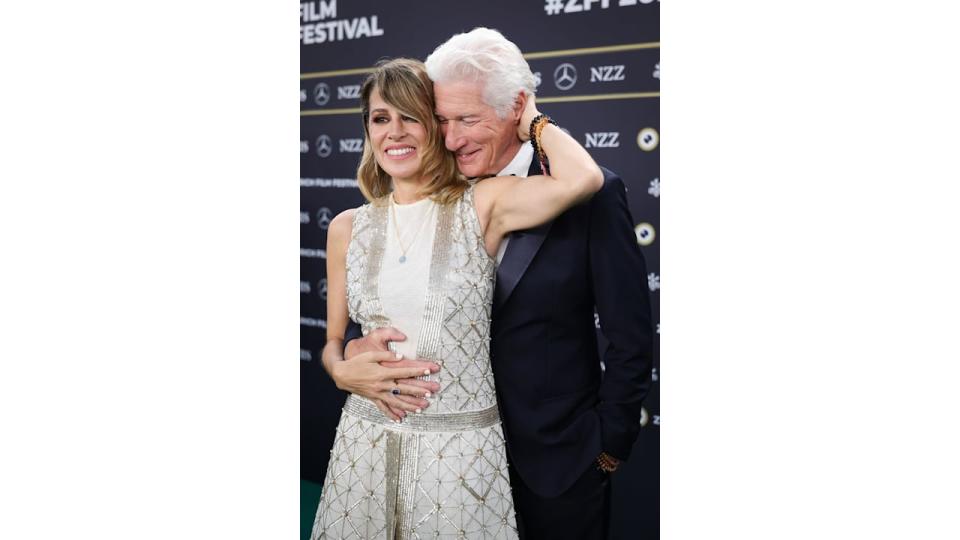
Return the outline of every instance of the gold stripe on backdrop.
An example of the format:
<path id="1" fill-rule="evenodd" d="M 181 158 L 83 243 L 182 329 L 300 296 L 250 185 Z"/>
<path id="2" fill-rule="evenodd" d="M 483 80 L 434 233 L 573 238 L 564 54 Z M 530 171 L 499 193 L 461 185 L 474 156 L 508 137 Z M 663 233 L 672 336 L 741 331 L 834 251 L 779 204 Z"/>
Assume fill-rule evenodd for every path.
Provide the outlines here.
<path id="1" fill-rule="evenodd" d="M 660 42 L 650 42 L 648 43 L 639 43 L 594 47 L 548 51 L 536 52 L 529 53 L 522 55 L 528 60 L 535 59 L 594 54 L 599 54 L 613 52 L 660 48 Z M 362 74 L 371 72 L 374 68 L 370 67 L 368 68 L 360 68 L 304 73 L 300 75 L 300 80 Z"/>
<path id="2" fill-rule="evenodd" d="M 606 100 L 627 99 L 660 98 L 660 92 L 630 92 L 626 93 L 617 93 L 588 95 L 537 97 L 537 104 L 550 103 L 573 102 L 600 101 Z M 300 111 L 300 116 L 317 116 L 347 114 L 357 114 L 361 112 L 361 108 L 341 108 L 337 109 L 326 109 L 308 110 Z"/>

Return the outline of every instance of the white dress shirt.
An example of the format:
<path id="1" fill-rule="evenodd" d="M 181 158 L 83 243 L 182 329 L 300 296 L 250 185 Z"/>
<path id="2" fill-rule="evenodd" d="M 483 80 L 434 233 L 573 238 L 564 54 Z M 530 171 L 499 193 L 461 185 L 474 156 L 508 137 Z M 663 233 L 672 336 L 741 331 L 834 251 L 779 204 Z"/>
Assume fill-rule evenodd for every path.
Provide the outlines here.
<path id="1" fill-rule="evenodd" d="M 496 176 L 509 176 L 511 175 L 523 178 L 527 177 L 534 155 L 534 151 L 531 143 L 528 141 L 523 143 L 512 161 L 503 169 Z M 501 242 L 498 250 L 496 259 L 498 267 L 502 259 L 509 241 L 509 237 L 505 237 Z"/>

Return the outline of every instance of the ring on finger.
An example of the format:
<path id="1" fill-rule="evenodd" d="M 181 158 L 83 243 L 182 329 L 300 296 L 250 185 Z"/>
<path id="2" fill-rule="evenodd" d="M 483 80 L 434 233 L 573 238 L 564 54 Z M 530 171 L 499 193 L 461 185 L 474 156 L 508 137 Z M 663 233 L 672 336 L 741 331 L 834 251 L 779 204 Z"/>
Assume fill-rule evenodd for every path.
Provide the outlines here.
<path id="1" fill-rule="evenodd" d="M 394 380 L 394 384 L 395 386 L 389 391 L 395 396 L 399 396 L 401 393 L 398 383 Z"/>

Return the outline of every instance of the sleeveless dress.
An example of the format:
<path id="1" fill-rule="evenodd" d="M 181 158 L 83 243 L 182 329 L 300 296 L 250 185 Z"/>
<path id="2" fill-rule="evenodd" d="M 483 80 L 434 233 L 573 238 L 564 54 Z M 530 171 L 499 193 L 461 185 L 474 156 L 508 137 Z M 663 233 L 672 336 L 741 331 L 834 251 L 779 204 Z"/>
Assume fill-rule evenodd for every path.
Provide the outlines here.
<path id="1" fill-rule="evenodd" d="M 484 249 L 471 186 L 457 202 L 441 205 L 428 201 L 435 214 L 429 233 L 407 249 L 407 262 L 399 262 L 389 203 L 366 204 L 355 212 L 347 259 L 347 298 L 350 317 L 361 326 L 364 335 L 377 328 L 395 325 L 388 314 L 407 305 L 406 314 L 421 313 L 417 328 L 400 328 L 416 345 L 416 355 L 404 350 L 405 356 L 432 360 L 442 366 L 439 372 L 420 379 L 438 381 L 440 388 L 422 413 L 409 414 L 398 424 L 387 418 L 368 399 L 352 394 L 347 397 L 337 429 L 311 538 L 396 539 L 466 538 L 471 539 L 517 539 L 517 532 L 504 443 L 489 357 L 490 319 L 496 265 Z M 420 295 L 411 309 L 399 281 Z M 427 258 L 426 272 L 409 271 L 415 257 Z"/>

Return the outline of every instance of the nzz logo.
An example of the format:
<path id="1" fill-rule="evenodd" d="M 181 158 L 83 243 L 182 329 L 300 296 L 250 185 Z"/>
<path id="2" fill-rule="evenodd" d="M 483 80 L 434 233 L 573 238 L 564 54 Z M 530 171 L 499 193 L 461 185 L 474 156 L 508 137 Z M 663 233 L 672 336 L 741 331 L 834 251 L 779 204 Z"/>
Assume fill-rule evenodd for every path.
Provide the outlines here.
<path id="1" fill-rule="evenodd" d="M 585 148 L 617 148 L 620 146 L 619 141 L 619 132 L 594 132 L 585 134 Z"/>
<path id="2" fill-rule="evenodd" d="M 590 82 L 600 82 L 621 81 L 625 80 L 624 65 L 607 65 L 605 66 L 592 66 L 591 69 Z"/>
<path id="3" fill-rule="evenodd" d="M 361 85 L 349 85 L 345 86 L 338 86 L 338 100 L 349 99 L 356 99 L 360 98 Z"/>
<path id="4" fill-rule="evenodd" d="M 339 148 L 340 152 L 351 153 L 358 153 L 362 152 L 363 139 L 357 138 L 350 139 L 340 139 L 339 144 Z"/>

